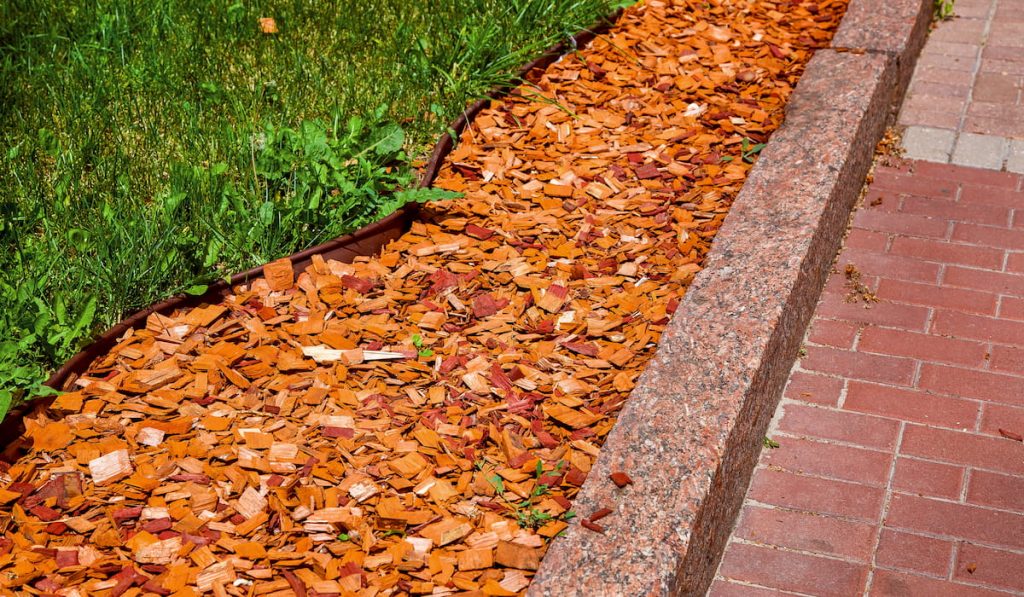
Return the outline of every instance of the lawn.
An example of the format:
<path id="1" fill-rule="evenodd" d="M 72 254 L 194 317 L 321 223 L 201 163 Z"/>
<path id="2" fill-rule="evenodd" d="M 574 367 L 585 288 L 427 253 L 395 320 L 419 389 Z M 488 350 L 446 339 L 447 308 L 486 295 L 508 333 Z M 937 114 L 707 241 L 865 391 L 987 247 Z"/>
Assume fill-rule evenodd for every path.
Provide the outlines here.
<path id="1" fill-rule="evenodd" d="M 220 2 L 153 0 L 9 0 L 0 4 L 0 203 L 0 417 L 12 402 L 44 392 L 42 380 L 97 333 L 131 312 L 178 291 L 199 291 L 210 281 L 327 240 L 382 217 L 405 201 L 428 200 L 433 194 L 414 190 L 413 165 L 468 101 L 512 77 L 516 67 L 550 45 L 613 11 L 623 0 L 427 0 Z"/>

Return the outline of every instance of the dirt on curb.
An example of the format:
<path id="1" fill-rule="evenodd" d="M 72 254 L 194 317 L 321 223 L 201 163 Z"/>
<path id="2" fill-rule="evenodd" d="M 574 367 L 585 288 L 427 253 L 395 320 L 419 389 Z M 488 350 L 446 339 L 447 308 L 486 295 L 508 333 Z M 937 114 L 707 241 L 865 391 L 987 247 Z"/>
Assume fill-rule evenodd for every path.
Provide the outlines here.
<path id="1" fill-rule="evenodd" d="M 465 199 L 431 205 L 424 220 L 376 257 L 345 264 L 317 259 L 303 272 L 284 261 L 267 265 L 265 278 L 240 287 L 223 303 L 149 319 L 147 329 L 129 334 L 68 393 L 26 418 L 26 454 L 0 470 L 0 588 L 27 594 L 242 595 L 515 594 L 525 589 L 550 540 L 579 520 L 599 534 L 601 513 L 572 512 L 572 499 L 694 274 L 763 144 L 782 121 L 782 109 L 813 49 L 826 46 L 846 6 L 843 1 L 751 2 L 649 1 L 627 11 L 611 32 L 549 67 L 537 85 L 525 85 L 481 113 L 449 157 L 436 185 L 465 193 Z"/>

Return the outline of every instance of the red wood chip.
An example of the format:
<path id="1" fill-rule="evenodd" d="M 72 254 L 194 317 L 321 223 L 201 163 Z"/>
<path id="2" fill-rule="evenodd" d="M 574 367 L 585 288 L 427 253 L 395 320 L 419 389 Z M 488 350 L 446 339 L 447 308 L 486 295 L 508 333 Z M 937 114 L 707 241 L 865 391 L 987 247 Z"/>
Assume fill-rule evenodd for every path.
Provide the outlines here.
<path id="1" fill-rule="evenodd" d="M 283 574 L 288 584 L 297 597 L 307 597 L 307 592 L 305 584 L 292 572 L 284 569 Z"/>
<path id="2" fill-rule="evenodd" d="M 605 533 L 604 527 L 588 520 L 584 519 L 580 521 L 581 526 L 591 531 L 603 534 Z"/>
<path id="3" fill-rule="evenodd" d="M 578 354 L 593 357 L 597 357 L 600 351 L 599 347 L 593 344 L 578 342 L 567 342 L 562 345 L 568 349 Z"/>
<path id="4" fill-rule="evenodd" d="M 639 167 L 635 171 L 638 178 L 643 179 L 652 179 L 661 177 L 661 173 L 658 169 L 656 164 L 650 163 Z"/>
<path id="5" fill-rule="evenodd" d="M 473 313 L 475 317 L 480 318 L 488 317 L 496 313 L 508 303 L 508 301 L 496 301 L 493 296 L 489 294 L 480 294 L 473 299 Z"/>
<path id="6" fill-rule="evenodd" d="M 608 476 L 617 487 L 622 488 L 633 483 L 633 482 L 629 475 L 624 472 L 618 471 L 620 472 L 613 472 Z"/>
<path id="7" fill-rule="evenodd" d="M 77 550 L 67 549 L 62 550 L 58 550 L 55 556 L 55 560 L 58 567 L 60 568 L 72 566 L 77 566 L 79 563 L 78 554 Z"/>
<path id="8" fill-rule="evenodd" d="M 465 230 L 466 235 L 479 240 L 487 240 L 496 233 L 492 230 L 471 223 L 466 225 Z"/>
<path id="9" fill-rule="evenodd" d="M 607 507 L 596 510 L 588 519 L 589 521 L 594 522 L 603 518 L 613 512 L 613 510 Z"/>
<path id="10" fill-rule="evenodd" d="M 60 513 L 53 509 L 45 506 L 40 505 L 32 507 L 29 511 L 35 516 L 41 520 L 47 522 L 55 520 L 60 517 Z"/>
<path id="11" fill-rule="evenodd" d="M 999 427 L 998 432 L 1005 438 L 1020 442 L 1024 441 L 1024 436 L 1018 433 L 1008 430 Z"/>
<path id="12" fill-rule="evenodd" d="M 367 279 L 349 275 L 342 275 L 341 280 L 342 286 L 353 289 L 363 294 L 368 292 L 373 289 L 374 285 L 372 281 Z"/>

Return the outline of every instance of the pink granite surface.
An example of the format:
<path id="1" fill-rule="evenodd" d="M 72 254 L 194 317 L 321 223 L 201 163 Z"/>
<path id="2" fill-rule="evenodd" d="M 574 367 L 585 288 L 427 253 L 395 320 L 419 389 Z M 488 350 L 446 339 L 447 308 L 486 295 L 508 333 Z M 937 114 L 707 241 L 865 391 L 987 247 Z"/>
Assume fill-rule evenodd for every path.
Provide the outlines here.
<path id="1" fill-rule="evenodd" d="M 851 0 L 843 20 L 832 41 L 832 46 L 836 48 L 847 48 L 887 54 L 894 59 L 897 72 L 897 82 L 899 86 L 895 93 L 896 97 L 902 97 L 926 38 L 926 33 L 931 22 L 934 0 Z"/>

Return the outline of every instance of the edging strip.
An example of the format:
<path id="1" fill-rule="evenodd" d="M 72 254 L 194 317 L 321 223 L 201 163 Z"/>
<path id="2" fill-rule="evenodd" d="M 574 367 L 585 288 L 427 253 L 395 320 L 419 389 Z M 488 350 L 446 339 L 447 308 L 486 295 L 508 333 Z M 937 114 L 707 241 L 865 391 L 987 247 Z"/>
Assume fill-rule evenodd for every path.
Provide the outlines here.
<path id="1" fill-rule="evenodd" d="M 716 238 L 704 270 L 696 277 L 661 340 L 658 350 L 623 409 L 573 507 L 582 518 L 602 507 L 615 513 L 602 519 L 605 535 L 574 525 L 551 546 L 527 594 L 532 596 L 601 595 L 703 595 L 709 587 L 742 502 L 767 429 L 870 164 L 894 101 L 899 101 L 927 29 L 916 25 L 930 14 L 930 2 L 899 0 L 903 12 L 924 11 L 924 18 L 906 19 L 889 40 L 904 36 L 897 50 L 820 50 L 810 62 L 787 107 L 786 120 L 759 158 Z M 855 0 L 840 29 L 858 31 L 871 24 L 869 7 L 880 0 Z M 611 472 L 627 472 L 634 484 L 619 489 L 609 478 Z"/>
<path id="2" fill-rule="evenodd" d="M 897 88 L 893 97 L 901 100 L 911 77 L 917 57 L 923 47 L 932 18 L 934 0 L 851 0 L 846 13 L 832 41 L 832 47 L 886 54 L 893 58 L 897 72 Z"/>

